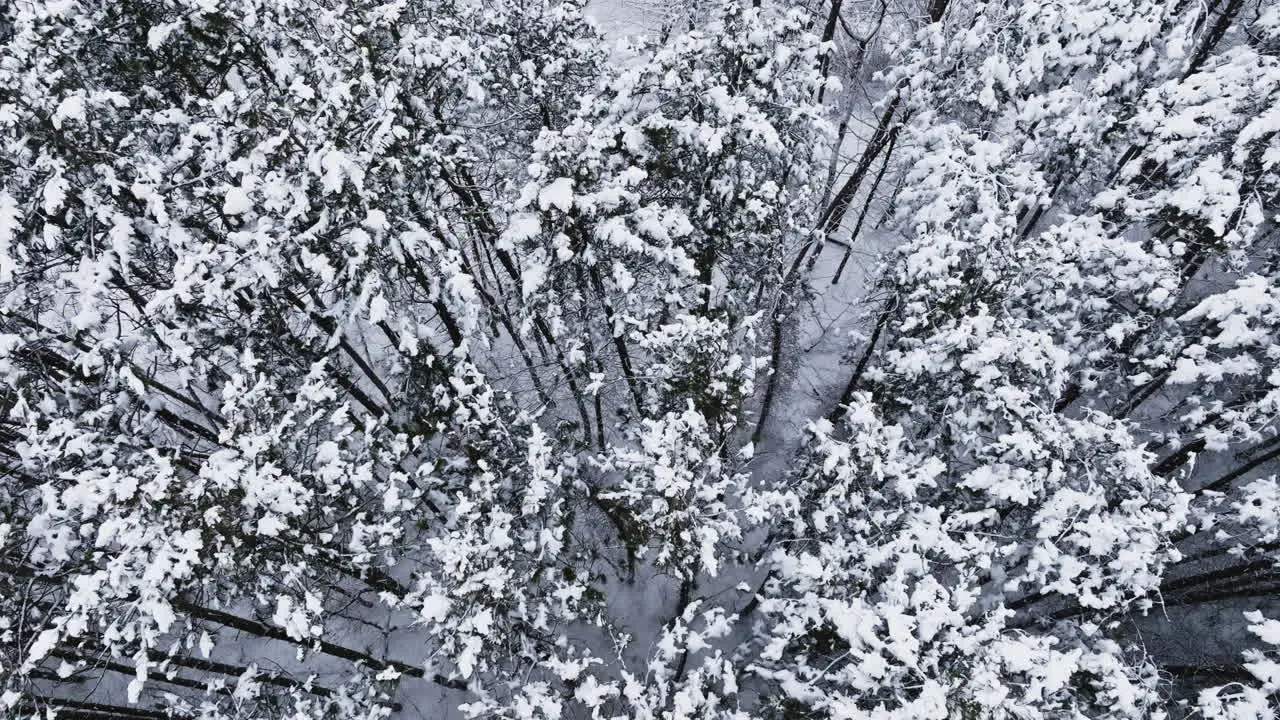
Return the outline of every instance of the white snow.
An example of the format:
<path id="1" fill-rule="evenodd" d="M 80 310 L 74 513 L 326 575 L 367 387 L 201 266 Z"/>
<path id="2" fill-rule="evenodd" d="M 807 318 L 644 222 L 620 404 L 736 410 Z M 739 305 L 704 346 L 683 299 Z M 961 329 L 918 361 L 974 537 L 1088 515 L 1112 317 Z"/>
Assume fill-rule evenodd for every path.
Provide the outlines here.
<path id="1" fill-rule="evenodd" d="M 63 125 L 67 120 L 78 121 L 84 121 L 86 117 L 85 98 L 79 95 L 73 95 L 62 100 L 55 110 L 51 118 L 51 122 L 56 129 L 62 129 Z"/>
<path id="2" fill-rule="evenodd" d="M 538 203 L 541 210 L 546 211 L 553 207 L 562 212 L 567 212 L 573 207 L 573 181 L 569 178 L 562 177 L 554 180 L 549 184 L 540 189 L 538 195 Z"/>
<path id="3" fill-rule="evenodd" d="M 251 210 L 253 205 L 246 190 L 241 187 L 232 187 L 227 192 L 224 199 L 222 210 L 224 214 L 233 216 L 243 214 Z"/>

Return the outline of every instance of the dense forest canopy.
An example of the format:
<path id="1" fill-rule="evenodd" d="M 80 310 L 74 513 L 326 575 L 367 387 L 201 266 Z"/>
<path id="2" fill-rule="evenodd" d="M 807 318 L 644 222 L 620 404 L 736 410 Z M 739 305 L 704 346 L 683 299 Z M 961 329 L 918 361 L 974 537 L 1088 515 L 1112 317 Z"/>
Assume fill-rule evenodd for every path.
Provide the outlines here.
<path id="1" fill-rule="evenodd" d="M 1272 0 L 737 0 L 672 7 L 647 39 L 603 37 L 579 0 L 10 0 L 0 6 L 0 706 L 4 717 L 215 720 L 422 717 L 585 719 L 1273 718 L 1280 686 L 1280 4 Z M 1174 652 L 1176 634 L 1204 652 Z"/>

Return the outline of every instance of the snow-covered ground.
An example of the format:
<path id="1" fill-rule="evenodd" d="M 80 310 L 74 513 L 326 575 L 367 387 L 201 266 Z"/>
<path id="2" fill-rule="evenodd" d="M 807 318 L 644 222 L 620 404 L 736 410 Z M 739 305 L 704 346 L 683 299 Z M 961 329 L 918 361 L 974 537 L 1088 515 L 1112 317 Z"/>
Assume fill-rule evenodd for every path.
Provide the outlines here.
<path id="1" fill-rule="evenodd" d="M 650 34 L 659 30 L 671 12 L 673 4 L 657 0 L 592 0 L 587 7 L 587 13 L 595 22 L 605 36 L 615 40 L 629 36 Z"/>

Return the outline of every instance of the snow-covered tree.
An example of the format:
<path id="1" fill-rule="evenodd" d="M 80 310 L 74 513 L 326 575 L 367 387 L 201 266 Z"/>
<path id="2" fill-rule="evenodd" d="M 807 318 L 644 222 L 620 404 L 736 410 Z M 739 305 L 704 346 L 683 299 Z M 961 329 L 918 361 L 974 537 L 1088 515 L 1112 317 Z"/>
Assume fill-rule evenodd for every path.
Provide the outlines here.
<path id="1" fill-rule="evenodd" d="M 619 44 L 598 34 L 580 0 L 15 0 L 0 7 L 0 704 L 6 717 L 373 718 L 444 714 L 500 718 L 1030 718 L 1267 717 L 1277 700 L 1275 593 L 1280 590 L 1280 268 L 1275 226 L 1280 184 L 1280 7 L 1274 3 L 1075 0 L 1048 2 L 694 3 L 652 39 Z M 1146 649 L 1134 624 L 1164 608 L 1238 603 L 1258 647 L 1223 676 Z M 817 365 L 801 345 L 857 248 L 884 246 L 837 367 Z"/>

